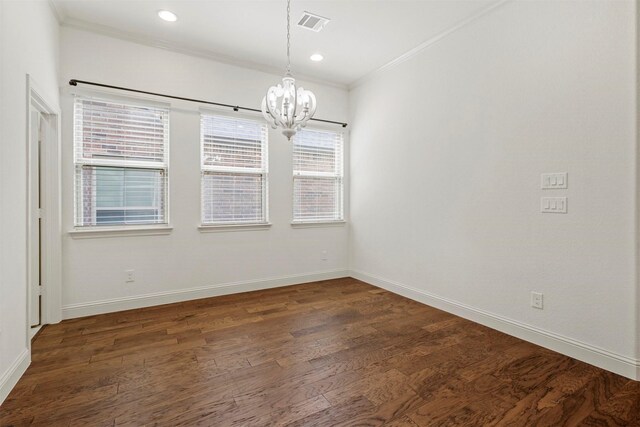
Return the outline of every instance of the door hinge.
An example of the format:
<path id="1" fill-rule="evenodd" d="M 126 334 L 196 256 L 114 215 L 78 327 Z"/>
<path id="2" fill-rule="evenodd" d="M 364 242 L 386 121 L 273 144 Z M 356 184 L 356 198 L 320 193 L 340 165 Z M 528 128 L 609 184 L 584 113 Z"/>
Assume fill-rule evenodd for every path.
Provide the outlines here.
<path id="1" fill-rule="evenodd" d="M 37 294 L 40 296 L 42 296 L 42 285 L 39 285 L 37 288 Z"/>
<path id="2" fill-rule="evenodd" d="M 39 219 L 42 219 L 43 217 L 43 209 L 39 209 L 41 208 L 37 209 L 37 214 Z"/>

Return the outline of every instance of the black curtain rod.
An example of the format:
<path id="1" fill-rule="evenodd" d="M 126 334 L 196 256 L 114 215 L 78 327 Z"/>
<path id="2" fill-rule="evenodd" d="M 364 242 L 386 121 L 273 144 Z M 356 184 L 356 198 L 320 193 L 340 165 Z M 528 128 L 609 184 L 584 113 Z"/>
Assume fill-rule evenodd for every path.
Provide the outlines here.
<path id="1" fill-rule="evenodd" d="M 261 112 L 261 110 L 257 109 L 228 104 L 214 102 L 196 99 L 170 95 L 146 91 L 123 87 L 110 85 L 87 81 L 71 79 L 68 85 L 75 86 L 82 84 L 89 85 L 113 89 L 144 94 L 168 98 L 199 103 L 224 107 L 231 108 L 235 111 L 244 110 L 244 111 Z M 347 123 L 321 119 L 311 118 L 314 121 L 339 125 L 344 128 L 347 127 Z"/>

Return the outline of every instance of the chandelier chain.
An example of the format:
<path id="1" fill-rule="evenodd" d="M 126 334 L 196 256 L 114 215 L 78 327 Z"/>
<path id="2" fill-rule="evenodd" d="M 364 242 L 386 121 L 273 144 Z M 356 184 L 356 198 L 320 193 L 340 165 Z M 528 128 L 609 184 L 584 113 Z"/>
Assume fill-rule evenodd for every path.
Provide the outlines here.
<path id="1" fill-rule="evenodd" d="M 290 73 L 291 66 L 290 53 L 290 0 L 287 0 L 287 62 L 288 60 L 287 67 L 287 73 Z"/>

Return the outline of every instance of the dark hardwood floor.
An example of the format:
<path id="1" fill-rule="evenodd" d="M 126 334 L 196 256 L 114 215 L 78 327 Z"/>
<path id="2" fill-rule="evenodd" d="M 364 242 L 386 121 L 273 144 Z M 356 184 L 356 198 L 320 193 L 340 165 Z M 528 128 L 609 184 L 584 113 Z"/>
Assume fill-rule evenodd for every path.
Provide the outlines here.
<path id="1" fill-rule="evenodd" d="M 46 327 L 33 343 L 33 363 L 0 409 L 0 425 L 85 426 L 141 425 L 186 426 L 502 426 L 633 426 L 640 425 L 640 384 L 608 372 L 352 279 L 340 279 L 76 319 Z"/>

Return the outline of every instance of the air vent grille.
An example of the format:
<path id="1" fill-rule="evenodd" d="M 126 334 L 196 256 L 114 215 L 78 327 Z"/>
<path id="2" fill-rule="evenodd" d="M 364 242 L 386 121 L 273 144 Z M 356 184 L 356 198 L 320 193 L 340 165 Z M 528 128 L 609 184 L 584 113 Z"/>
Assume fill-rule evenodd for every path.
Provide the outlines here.
<path id="1" fill-rule="evenodd" d="M 298 26 L 317 32 L 318 32 L 331 20 L 321 16 L 305 11 L 302 16 L 298 23 Z"/>

